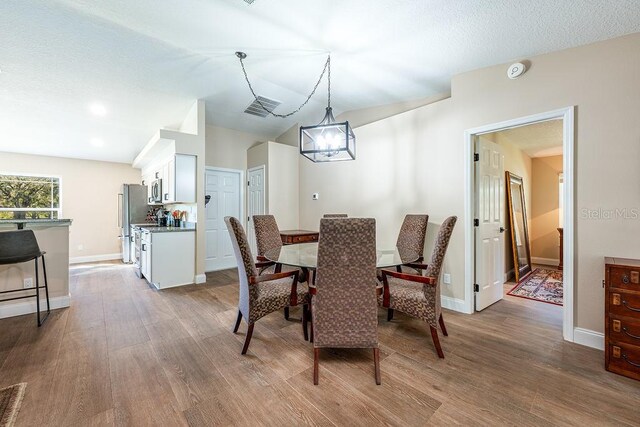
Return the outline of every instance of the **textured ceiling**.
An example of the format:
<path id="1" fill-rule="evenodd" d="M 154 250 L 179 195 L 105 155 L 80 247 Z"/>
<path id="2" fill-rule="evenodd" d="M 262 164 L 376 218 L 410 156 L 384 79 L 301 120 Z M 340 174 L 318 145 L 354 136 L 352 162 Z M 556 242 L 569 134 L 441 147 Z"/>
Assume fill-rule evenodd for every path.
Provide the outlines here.
<path id="1" fill-rule="evenodd" d="M 498 132 L 500 136 L 500 141 L 511 143 L 517 147 L 531 158 L 554 156 L 563 154 L 563 120 L 551 120 L 548 121 L 527 125 Z"/>
<path id="2" fill-rule="evenodd" d="M 247 71 L 258 94 L 283 102 L 275 112 L 287 112 L 302 103 L 318 77 L 328 52 L 332 53 L 332 103 L 335 113 L 424 97 L 449 90 L 450 77 L 457 73 L 640 31 L 640 11 L 637 0 L 512 0 L 507 2 L 496 0 L 379 0 L 366 2 L 354 0 L 260 0 L 250 5 L 241 0 L 66 0 L 55 1 L 3 0 L 0 4 L 0 150 L 129 162 L 159 127 L 170 127 L 180 121 L 196 98 L 206 99 L 207 123 L 247 131 L 274 138 L 297 122 L 312 123 L 321 120 L 326 102 L 325 84 L 302 112 L 288 119 L 260 118 L 242 113 L 252 100 L 233 52 L 245 50 Z M 92 115 L 88 107 L 97 102 L 107 109 L 103 118 Z"/>

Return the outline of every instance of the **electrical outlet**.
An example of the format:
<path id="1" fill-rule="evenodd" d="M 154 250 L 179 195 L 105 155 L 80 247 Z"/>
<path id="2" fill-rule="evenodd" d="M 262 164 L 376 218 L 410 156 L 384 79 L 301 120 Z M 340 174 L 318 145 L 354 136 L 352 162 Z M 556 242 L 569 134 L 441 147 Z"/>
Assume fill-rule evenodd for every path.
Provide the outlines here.
<path id="1" fill-rule="evenodd" d="M 23 282 L 23 286 L 25 289 L 32 288 L 34 287 L 33 278 L 25 278 Z"/>
<path id="2" fill-rule="evenodd" d="M 313 193 L 312 196 L 312 200 L 318 200 L 319 198 L 319 193 Z"/>
<path id="3" fill-rule="evenodd" d="M 444 284 L 451 284 L 451 277 L 449 273 L 445 273 L 444 275 L 443 273 L 443 280 Z"/>

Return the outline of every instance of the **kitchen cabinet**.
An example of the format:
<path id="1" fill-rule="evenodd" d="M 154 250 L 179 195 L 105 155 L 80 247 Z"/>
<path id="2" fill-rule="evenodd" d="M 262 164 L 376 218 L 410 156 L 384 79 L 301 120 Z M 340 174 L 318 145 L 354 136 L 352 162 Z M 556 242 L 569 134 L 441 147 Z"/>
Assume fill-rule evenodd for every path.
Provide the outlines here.
<path id="1" fill-rule="evenodd" d="M 156 228 L 150 227 L 142 229 L 141 246 L 141 272 L 148 282 L 158 289 L 162 289 L 194 283 L 195 271 L 195 229 L 170 231 L 166 231 L 166 227 Z M 163 231 L 153 231 L 154 229 Z"/>
<path id="2" fill-rule="evenodd" d="M 196 203 L 196 177 L 197 157 L 192 155 L 176 154 L 169 158 L 167 162 L 163 165 L 163 203 Z"/>

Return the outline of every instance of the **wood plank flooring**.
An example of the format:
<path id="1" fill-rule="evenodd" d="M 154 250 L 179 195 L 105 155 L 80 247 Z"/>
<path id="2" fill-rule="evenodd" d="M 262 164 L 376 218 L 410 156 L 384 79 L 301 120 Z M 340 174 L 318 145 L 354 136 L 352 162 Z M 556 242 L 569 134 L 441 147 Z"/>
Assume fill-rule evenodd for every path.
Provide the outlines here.
<path id="1" fill-rule="evenodd" d="M 375 386 L 371 350 L 325 350 L 321 354 L 319 387 L 312 384 L 312 345 L 303 340 L 299 309 L 292 309 L 291 321 L 285 321 L 281 312 L 272 314 L 257 322 L 248 355 L 240 356 L 246 325 L 244 321 L 237 336 L 230 332 L 236 316 L 237 276 L 235 269 L 208 275 L 208 283 L 160 291 L 153 290 L 126 265 L 111 263 L 73 266 L 71 276 L 72 307 L 55 311 L 41 329 L 36 328 L 34 315 L 0 320 L 0 388 L 23 380 L 28 384 L 17 426 L 46 425 L 153 425 L 157 426 L 258 425 L 470 425 L 640 425 L 640 383 L 605 371 L 602 352 L 561 340 L 561 307 L 509 297 L 480 313 L 467 315 L 444 311 L 449 337 L 440 338 L 446 358 L 440 361 L 435 354 L 428 327 L 397 312 L 393 321 L 387 323 L 385 311 L 379 310 L 382 386 Z"/>

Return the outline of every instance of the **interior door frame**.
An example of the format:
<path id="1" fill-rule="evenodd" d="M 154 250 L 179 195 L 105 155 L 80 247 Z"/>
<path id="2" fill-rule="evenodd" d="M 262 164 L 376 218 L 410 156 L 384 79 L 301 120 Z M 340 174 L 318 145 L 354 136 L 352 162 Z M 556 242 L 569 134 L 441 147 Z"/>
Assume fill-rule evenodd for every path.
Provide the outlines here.
<path id="1" fill-rule="evenodd" d="M 474 313 L 474 297 L 475 243 L 473 219 L 475 202 L 474 145 L 474 136 L 494 132 L 550 120 L 563 119 L 563 143 L 564 207 L 563 216 L 564 242 L 563 255 L 565 262 L 563 266 L 563 338 L 567 341 L 574 342 L 574 288 L 575 266 L 574 252 L 575 238 L 575 203 L 574 194 L 575 182 L 574 167 L 575 105 L 564 108 L 469 129 L 464 132 L 464 137 L 465 215 L 466 220 L 464 225 L 465 235 L 465 288 L 464 309 L 465 313 Z"/>
<path id="2" fill-rule="evenodd" d="M 263 198 L 263 206 L 264 210 L 263 214 L 267 214 L 268 211 L 266 203 L 266 190 L 267 192 L 266 183 L 267 178 L 266 173 L 266 165 L 262 163 L 262 165 L 250 168 L 247 169 L 247 186 L 246 198 L 245 202 L 247 209 L 247 214 L 249 209 L 249 202 L 248 198 L 249 194 L 248 188 L 249 184 L 249 177 L 252 171 L 263 170 L 263 192 L 262 190 Z M 249 226 L 248 215 L 246 219 L 247 220 L 245 229 L 246 229 L 248 234 Z"/>
<path id="3" fill-rule="evenodd" d="M 204 191 L 206 196 L 206 176 L 208 171 L 219 172 L 235 173 L 239 175 L 239 204 L 240 220 L 244 228 L 246 229 L 245 199 L 245 174 L 244 170 L 240 169 L 225 168 L 212 166 L 205 166 L 204 177 Z M 206 247 L 205 250 L 205 272 L 209 272 L 206 269 L 206 258 L 207 260 Z M 206 226 L 205 224 L 205 232 L 206 234 Z M 203 222 L 206 224 L 206 219 Z"/>

